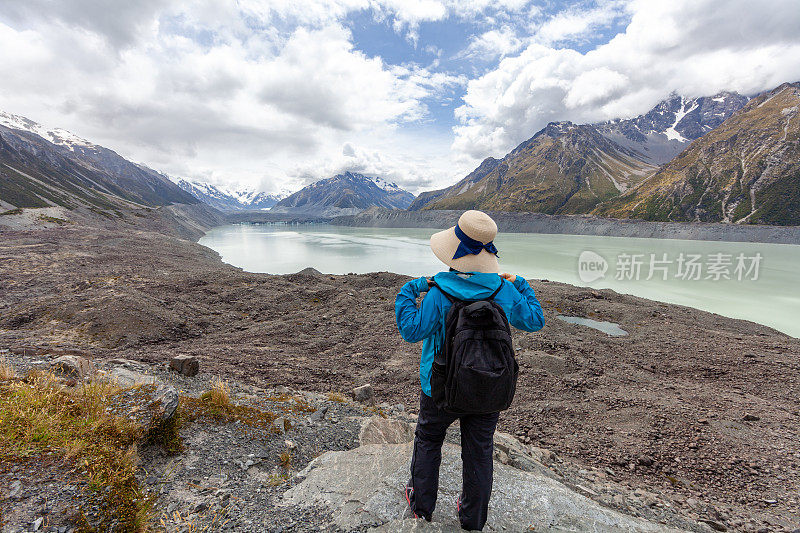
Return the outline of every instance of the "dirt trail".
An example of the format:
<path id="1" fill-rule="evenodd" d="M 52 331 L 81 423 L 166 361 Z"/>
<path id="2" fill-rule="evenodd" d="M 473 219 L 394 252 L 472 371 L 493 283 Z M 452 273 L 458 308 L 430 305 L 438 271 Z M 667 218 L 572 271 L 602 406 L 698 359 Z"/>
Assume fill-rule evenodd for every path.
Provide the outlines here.
<path id="1" fill-rule="evenodd" d="M 690 508 L 698 501 L 711 503 L 731 527 L 744 527 L 745 516 L 758 516 L 768 531 L 800 528 L 800 341 L 761 325 L 603 290 L 593 291 L 563 284 L 532 280 L 531 284 L 545 309 L 546 328 L 536 334 L 514 332 L 522 374 L 514 407 L 501 416 L 501 429 L 590 466 L 608 468 L 613 479 L 659 493 L 670 493 Z M 403 343 L 394 326 L 394 296 L 408 277 L 387 273 L 330 277 L 311 272 L 280 276 L 247 273 L 222 263 L 214 252 L 193 243 L 151 233 L 124 233 L 73 226 L 29 232 L 0 233 L 0 347 L 77 348 L 96 358 L 122 357 L 158 364 L 181 352 L 201 358 L 202 371 L 265 387 L 281 385 L 316 391 L 346 390 L 369 381 L 375 387 L 379 401 L 402 402 L 414 411 L 419 392 L 417 369 L 420 346 Z M 612 338 L 601 332 L 555 319 L 561 313 L 616 322 L 631 335 Z"/>

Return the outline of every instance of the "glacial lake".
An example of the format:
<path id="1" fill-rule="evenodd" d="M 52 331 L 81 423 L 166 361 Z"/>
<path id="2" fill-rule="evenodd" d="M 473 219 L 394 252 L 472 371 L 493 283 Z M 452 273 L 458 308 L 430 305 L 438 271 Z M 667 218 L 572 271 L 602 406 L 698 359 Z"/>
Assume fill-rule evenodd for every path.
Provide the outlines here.
<path id="1" fill-rule="evenodd" d="M 694 307 L 730 317 L 746 319 L 772 327 L 800 338 L 800 246 L 788 245 L 566 235 L 505 233 L 498 236 L 495 242 L 499 251 L 501 270 L 519 274 L 529 279 L 545 279 L 596 288 L 605 288 L 646 298 Z M 224 261 L 247 271 L 277 274 L 293 273 L 310 266 L 324 273 L 339 274 L 387 271 L 415 276 L 430 275 L 446 269 L 433 255 L 427 242 L 434 229 L 357 228 L 319 224 L 297 225 L 241 225 L 221 226 L 210 230 L 199 242 L 219 253 Z"/>

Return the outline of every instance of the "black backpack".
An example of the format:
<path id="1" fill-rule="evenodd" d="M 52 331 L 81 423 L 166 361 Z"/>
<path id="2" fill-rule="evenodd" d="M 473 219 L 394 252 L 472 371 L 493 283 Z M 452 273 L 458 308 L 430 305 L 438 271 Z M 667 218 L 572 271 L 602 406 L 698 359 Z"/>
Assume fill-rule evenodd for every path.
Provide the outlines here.
<path id="1" fill-rule="evenodd" d="M 452 304 L 445 321 L 444 343 L 434 356 L 430 381 L 433 399 L 438 408 L 459 415 L 494 413 L 507 409 L 511 405 L 515 392 L 519 368 L 514 353 L 509 322 L 503 309 L 493 300 L 505 282 L 502 281 L 500 286 L 489 298 L 475 301 L 463 301 L 449 294 L 434 282 L 433 286 L 437 287 Z"/>

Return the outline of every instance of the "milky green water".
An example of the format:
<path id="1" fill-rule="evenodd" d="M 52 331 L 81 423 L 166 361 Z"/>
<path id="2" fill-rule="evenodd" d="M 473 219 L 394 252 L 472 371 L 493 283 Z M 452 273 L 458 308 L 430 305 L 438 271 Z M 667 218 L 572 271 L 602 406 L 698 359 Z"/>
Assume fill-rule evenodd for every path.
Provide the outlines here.
<path id="1" fill-rule="evenodd" d="M 588 236 L 507 233 L 499 235 L 496 240 L 502 270 L 519 274 L 530 279 L 546 279 L 595 288 L 606 288 L 655 300 L 685 305 L 731 317 L 749 319 L 800 338 L 800 246 L 788 245 Z M 280 274 L 296 272 L 307 267 L 334 274 L 388 271 L 416 276 L 429 275 L 446 269 L 431 253 L 427 242 L 434 229 L 358 228 L 308 224 L 304 225 L 230 225 L 213 228 L 199 242 L 220 253 L 224 261 L 247 271 Z M 603 277 L 589 282 L 587 276 L 605 260 L 607 269 Z M 693 255 L 701 256 L 694 261 L 702 270 L 685 277 L 687 261 Z M 583 279 L 579 271 L 579 257 L 588 250 L 601 258 L 584 256 Z M 680 253 L 684 258 L 682 272 L 677 271 Z M 758 253 L 761 257 L 756 269 L 751 268 Z M 736 270 L 739 254 L 742 258 L 742 269 Z M 638 280 L 633 266 L 639 262 Z M 655 260 L 651 277 L 651 253 Z M 669 263 L 662 263 L 664 253 Z"/>

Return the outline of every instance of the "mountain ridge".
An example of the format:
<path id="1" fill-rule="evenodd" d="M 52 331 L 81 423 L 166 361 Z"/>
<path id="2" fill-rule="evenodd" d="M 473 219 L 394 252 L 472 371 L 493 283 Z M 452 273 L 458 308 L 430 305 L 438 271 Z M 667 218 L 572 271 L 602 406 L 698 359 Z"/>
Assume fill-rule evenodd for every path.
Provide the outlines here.
<path id="1" fill-rule="evenodd" d="M 414 196 L 393 183 L 378 177 L 371 177 L 355 172 L 347 171 L 329 178 L 316 181 L 298 191 L 279 201 L 270 211 L 277 213 L 298 214 L 312 214 L 329 217 L 356 213 L 370 207 L 382 207 L 396 209 L 407 209 L 412 203 Z"/>
<path id="2" fill-rule="evenodd" d="M 630 192 L 597 207 L 593 213 L 603 216 L 638 218 L 647 220 L 691 221 L 785 225 L 800 225 L 800 92 L 800 82 L 787 83 L 757 96 L 718 127 L 696 141 L 677 157 Z"/>
<path id="3" fill-rule="evenodd" d="M 710 131 L 747 102 L 747 98 L 737 93 L 721 92 L 714 96 L 689 99 L 673 94 L 641 116 L 592 124 L 574 124 L 568 121 L 550 123 L 513 149 L 501 159 L 487 158 L 474 171 L 452 186 L 420 194 L 409 209 L 482 209 L 538 212 L 550 214 L 569 214 L 588 213 L 598 205 L 632 189 L 655 172 L 663 161 L 670 160 L 697 138 Z"/>
<path id="4" fill-rule="evenodd" d="M 219 210 L 225 211 L 265 210 L 272 207 L 279 201 L 287 196 L 286 194 L 270 194 L 253 190 L 233 190 L 194 180 L 180 179 L 176 182 L 179 187 L 205 203 Z"/>
<path id="5" fill-rule="evenodd" d="M 112 150 L 89 142 L 64 130 L 48 129 L 25 117 L 0 112 L 0 183 L 0 206 L 17 208 L 59 206 L 74 209 L 78 207 L 104 211 L 125 207 L 159 207 L 176 203 L 197 204 L 198 200 L 175 185 L 163 174 L 127 160 Z"/>

